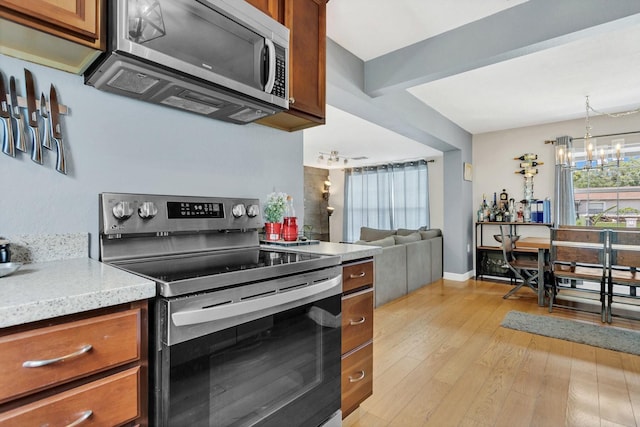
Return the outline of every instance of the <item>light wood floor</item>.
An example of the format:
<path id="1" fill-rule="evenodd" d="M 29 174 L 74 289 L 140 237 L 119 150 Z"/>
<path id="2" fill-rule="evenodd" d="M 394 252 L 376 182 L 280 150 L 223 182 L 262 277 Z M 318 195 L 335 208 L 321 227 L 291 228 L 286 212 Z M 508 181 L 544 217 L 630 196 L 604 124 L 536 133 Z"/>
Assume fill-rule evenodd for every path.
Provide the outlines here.
<path id="1" fill-rule="evenodd" d="M 374 394 L 343 422 L 344 427 L 421 426 L 640 426 L 640 356 L 631 355 L 503 328 L 499 326 L 508 311 L 517 310 L 538 314 L 577 319 L 601 325 L 599 315 L 560 309 L 549 314 L 546 308 L 538 308 L 536 297 L 530 289 L 521 289 L 512 299 L 503 300 L 502 295 L 509 290 L 509 284 L 475 280 L 460 282 L 442 280 L 376 309 L 374 316 Z M 640 322 L 614 318 L 612 326 L 640 329 Z"/>

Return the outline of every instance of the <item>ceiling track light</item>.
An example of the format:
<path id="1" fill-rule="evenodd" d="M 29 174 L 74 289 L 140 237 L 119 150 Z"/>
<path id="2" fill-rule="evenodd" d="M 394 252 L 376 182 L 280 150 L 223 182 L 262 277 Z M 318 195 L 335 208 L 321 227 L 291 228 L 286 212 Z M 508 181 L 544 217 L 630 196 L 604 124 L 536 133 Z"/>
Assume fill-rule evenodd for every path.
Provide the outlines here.
<path id="1" fill-rule="evenodd" d="M 337 150 L 333 150 L 328 153 L 324 152 L 319 152 L 318 163 L 326 163 L 326 165 L 330 167 L 338 164 L 342 161 L 342 164 L 346 166 L 352 158 L 340 155 Z M 362 157 L 365 158 L 367 157 Z"/>

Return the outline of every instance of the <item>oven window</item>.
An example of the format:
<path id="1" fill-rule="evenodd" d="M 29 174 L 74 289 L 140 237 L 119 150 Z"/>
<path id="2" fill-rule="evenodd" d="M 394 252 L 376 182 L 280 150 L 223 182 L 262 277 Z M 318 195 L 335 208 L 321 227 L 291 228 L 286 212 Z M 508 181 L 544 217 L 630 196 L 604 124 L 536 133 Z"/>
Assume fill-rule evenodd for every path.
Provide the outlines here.
<path id="1" fill-rule="evenodd" d="M 164 411 L 168 426 L 318 426 L 340 408 L 340 296 L 338 295 L 176 345 L 164 348 L 162 352 L 169 352 L 168 386 L 168 411 Z"/>

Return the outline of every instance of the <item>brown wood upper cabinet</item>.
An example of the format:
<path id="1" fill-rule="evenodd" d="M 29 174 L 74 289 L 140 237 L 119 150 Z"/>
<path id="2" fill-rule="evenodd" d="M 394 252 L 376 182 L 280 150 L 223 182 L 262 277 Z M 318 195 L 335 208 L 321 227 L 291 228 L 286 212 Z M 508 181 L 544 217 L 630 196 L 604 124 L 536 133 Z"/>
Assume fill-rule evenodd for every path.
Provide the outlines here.
<path id="1" fill-rule="evenodd" d="M 101 35 L 102 27 L 101 23 L 102 9 L 102 0 L 0 0 L 0 15 L 15 22 L 91 47 L 99 49 L 103 48 L 104 41 Z"/>
<path id="2" fill-rule="evenodd" d="M 104 9 L 107 1 L 99 0 L 0 0 L 0 53 L 52 67 L 80 74 L 105 47 Z"/>
<path id="3" fill-rule="evenodd" d="M 285 25 L 290 31 L 290 71 L 289 84 L 290 106 L 289 110 L 258 121 L 259 123 L 284 130 L 296 131 L 325 123 L 326 99 L 326 0 L 246 0 L 251 4 Z"/>

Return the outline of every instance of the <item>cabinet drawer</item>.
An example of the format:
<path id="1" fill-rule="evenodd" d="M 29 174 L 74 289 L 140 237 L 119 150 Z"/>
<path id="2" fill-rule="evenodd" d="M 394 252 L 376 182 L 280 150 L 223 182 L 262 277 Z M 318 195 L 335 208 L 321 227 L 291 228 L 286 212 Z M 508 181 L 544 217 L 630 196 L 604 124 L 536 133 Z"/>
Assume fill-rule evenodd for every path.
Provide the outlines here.
<path id="1" fill-rule="evenodd" d="M 342 349 L 341 353 L 343 354 L 363 344 L 372 339 L 373 335 L 373 288 L 365 291 L 343 297 L 342 302 Z"/>
<path id="2" fill-rule="evenodd" d="M 139 416 L 140 412 L 138 392 L 140 381 L 140 368 L 136 367 L 99 380 L 80 386 L 4 413 L 0 414 L 0 423 L 1 427 L 42 426 L 56 426 L 69 425 L 84 416 L 88 416 L 86 421 L 77 424 L 84 426 L 115 426 L 133 420 Z"/>
<path id="3" fill-rule="evenodd" d="M 3 386 L 0 390 L 0 402 L 59 384 L 136 360 L 140 357 L 140 332 L 141 310 L 135 309 L 23 332 L 0 337 L 0 376 L 3 380 Z M 26 361 L 41 362 L 44 366 L 24 367 Z M 62 359 L 65 355 L 70 357 Z"/>
<path id="4" fill-rule="evenodd" d="M 343 292 L 345 292 L 365 286 L 373 284 L 373 260 L 368 262 L 348 265 L 343 266 Z"/>
<path id="5" fill-rule="evenodd" d="M 369 344 L 346 356 L 342 360 L 341 390 L 342 396 L 341 408 L 343 418 L 352 412 L 363 401 L 372 394 L 373 376 L 372 378 L 373 363 L 372 344 Z"/>

